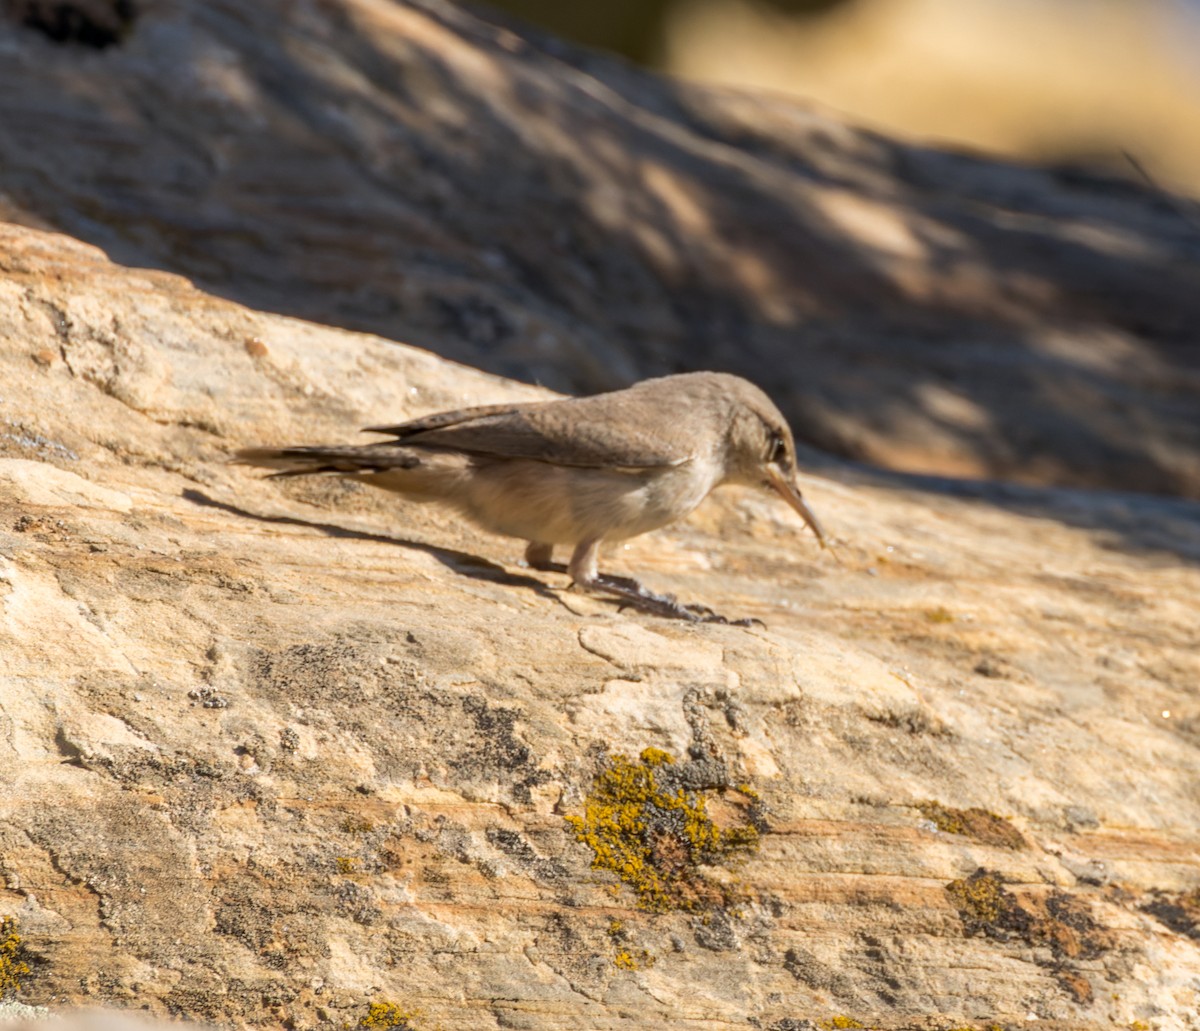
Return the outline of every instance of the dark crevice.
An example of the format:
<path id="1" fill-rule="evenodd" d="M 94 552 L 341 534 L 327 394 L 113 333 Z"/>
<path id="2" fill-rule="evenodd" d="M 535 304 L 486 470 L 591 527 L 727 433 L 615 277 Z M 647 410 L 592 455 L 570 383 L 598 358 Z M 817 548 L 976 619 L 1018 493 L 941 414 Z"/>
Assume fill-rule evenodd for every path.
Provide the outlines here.
<path id="1" fill-rule="evenodd" d="M 11 17 L 21 25 L 39 32 L 55 42 L 62 44 L 75 44 L 100 50 L 122 43 L 126 39 L 139 14 L 133 0 L 31 0 L 7 0 L 6 6 Z"/>

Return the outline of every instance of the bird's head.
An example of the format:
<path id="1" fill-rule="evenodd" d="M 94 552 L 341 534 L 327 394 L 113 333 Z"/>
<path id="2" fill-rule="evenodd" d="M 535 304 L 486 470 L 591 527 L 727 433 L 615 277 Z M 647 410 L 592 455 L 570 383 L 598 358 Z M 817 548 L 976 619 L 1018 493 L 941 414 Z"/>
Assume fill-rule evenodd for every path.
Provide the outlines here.
<path id="1" fill-rule="evenodd" d="M 812 530 L 823 547 L 827 546 L 826 537 L 818 521 L 803 498 L 797 483 L 797 465 L 794 439 L 786 420 L 771 400 L 758 387 L 737 377 L 727 377 L 736 384 L 730 391 L 734 407 L 730 421 L 729 437 L 726 442 L 725 482 L 763 487 L 779 495 L 795 510 Z"/>

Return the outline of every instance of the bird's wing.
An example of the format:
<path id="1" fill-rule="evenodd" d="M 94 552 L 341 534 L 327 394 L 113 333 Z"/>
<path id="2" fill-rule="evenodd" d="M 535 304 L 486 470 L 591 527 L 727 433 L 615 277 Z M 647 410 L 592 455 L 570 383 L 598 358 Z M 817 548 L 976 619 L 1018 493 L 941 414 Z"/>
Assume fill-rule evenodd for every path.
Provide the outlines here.
<path id="1" fill-rule="evenodd" d="M 373 430 L 389 434 L 409 446 L 455 450 L 495 458 L 518 458 L 574 467 L 640 469 L 662 468 L 680 465 L 694 458 L 694 439 L 674 432 L 648 432 L 637 427 L 643 423 L 621 405 L 613 405 L 610 398 L 606 405 L 593 404 L 590 398 L 479 407 L 432 415 L 395 426 Z"/>
<path id="2" fill-rule="evenodd" d="M 490 416 L 509 414 L 540 402 L 517 403 L 486 405 L 436 413 L 424 416 L 391 426 L 365 428 L 362 432 L 385 434 L 400 440 L 406 440 L 414 435 Z"/>

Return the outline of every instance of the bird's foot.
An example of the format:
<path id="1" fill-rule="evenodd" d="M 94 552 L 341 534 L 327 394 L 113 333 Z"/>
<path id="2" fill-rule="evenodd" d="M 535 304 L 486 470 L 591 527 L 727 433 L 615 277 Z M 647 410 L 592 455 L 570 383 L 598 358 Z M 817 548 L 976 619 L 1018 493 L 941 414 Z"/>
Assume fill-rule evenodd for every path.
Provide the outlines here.
<path id="1" fill-rule="evenodd" d="M 679 602 L 674 595 L 657 593 L 649 590 L 634 579 L 616 576 L 599 576 L 584 584 L 578 584 L 582 589 L 614 596 L 622 600 L 620 607 L 632 607 L 665 618 L 677 619 L 694 623 L 715 623 L 734 626 L 765 626 L 762 621 L 754 618 L 730 620 L 704 605 L 686 605 Z"/>
<path id="2" fill-rule="evenodd" d="M 526 564 L 531 568 L 540 571 L 554 571 L 561 572 L 566 570 L 566 565 L 553 562 L 553 545 L 537 542 L 528 542 L 524 556 Z"/>

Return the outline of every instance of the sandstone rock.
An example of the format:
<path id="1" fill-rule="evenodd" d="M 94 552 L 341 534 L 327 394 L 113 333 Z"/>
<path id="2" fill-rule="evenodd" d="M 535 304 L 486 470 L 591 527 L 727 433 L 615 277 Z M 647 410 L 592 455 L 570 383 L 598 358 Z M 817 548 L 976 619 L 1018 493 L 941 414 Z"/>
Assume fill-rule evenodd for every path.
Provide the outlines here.
<path id="1" fill-rule="evenodd" d="M 31 966 L 20 997 L 31 1004 L 100 1004 L 231 1026 L 342 1029 L 389 1001 L 413 1028 L 799 1028 L 843 1018 L 878 1027 L 1008 1026 L 1189 1028 L 1195 1021 L 1200 948 L 1185 919 L 1200 871 L 1197 830 L 1200 512 L 1194 503 L 1126 495 L 913 481 L 832 463 L 805 479 L 806 494 L 842 543 L 840 566 L 821 553 L 788 509 L 752 493 L 718 495 L 681 526 L 636 540 L 609 557 L 610 568 L 767 627 L 684 626 L 561 594 L 566 578 L 522 569 L 519 543 L 486 537 L 437 512 L 334 480 L 270 481 L 224 460 L 234 448 L 256 442 L 355 440 L 356 429 L 452 405 L 545 395 L 392 342 L 239 307 L 166 273 L 122 268 L 72 239 L 7 225 L 0 233 L 0 916 L 16 916 Z M 608 757 L 647 750 L 721 829 L 754 827 L 758 849 L 733 866 L 719 859 L 690 868 L 696 908 L 646 913 L 629 883 L 599 867 L 564 817 L 583 814 Z M 988 842 L 936 828 L 927 802 L 1007 819 L 1020 833 Z M 654 862 L 685 861 L 686 838 L 656 838 Z"/>

